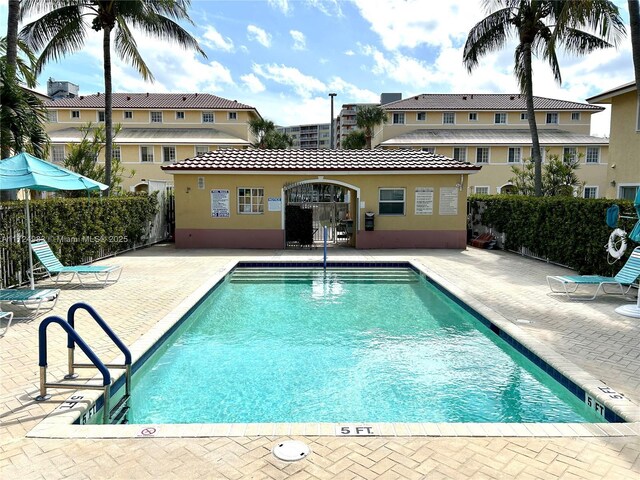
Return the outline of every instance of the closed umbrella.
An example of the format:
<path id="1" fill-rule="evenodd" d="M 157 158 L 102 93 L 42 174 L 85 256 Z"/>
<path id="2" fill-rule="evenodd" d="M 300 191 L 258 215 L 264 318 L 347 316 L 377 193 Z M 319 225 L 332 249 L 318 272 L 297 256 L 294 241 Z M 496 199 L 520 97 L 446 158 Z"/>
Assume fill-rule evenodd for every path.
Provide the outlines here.
<path id="1" fill-rule="evenodd" d="M 91 191 L 106 190 L 108 186 L 46 161 L 24 152 L 0 161 L 0 190 L 28 189 L 42 191 L 84 190 Z M 29 195 L 26 195 L 25 209 L 26 213 L 27 236 L 29 248 L 30 287 L 34 290 L 34 282 L 29 203 Z"/>

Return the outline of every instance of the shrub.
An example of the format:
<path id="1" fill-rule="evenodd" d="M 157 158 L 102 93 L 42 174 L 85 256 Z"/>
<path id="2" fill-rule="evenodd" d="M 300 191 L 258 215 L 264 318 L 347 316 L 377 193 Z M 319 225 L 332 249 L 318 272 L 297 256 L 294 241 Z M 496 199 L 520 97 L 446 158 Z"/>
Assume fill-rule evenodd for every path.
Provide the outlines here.
<path id="1" fill-rule="evenodd" d="M 145 194 L 98 198 L 54 198 L 30 201 L 31 235 L 33 239 L 45 238 L 63 264 L 80 264 L 102 256 L 109 255 L 144 244 L 158 205 L 157 196 Z M 0 203 L 0 249 L 4 265 L 2 273 L 3 286 L 18 284 L 19 271 L 24 282 L 28 267 L 28 248 L 24 202 L 13 201 Z"/>
<path id="2" fill-rule="evenodd" d="M 505 249 L 517 251 L 523 246 L 541 257 L 577 270 L 581 274 L 589 274 L 614 275 L 622 264 L 610 265 L 605 248 L 612 230 L 605 222 L 607 208 L 615 203 L 625 212 L 634 212 L 632 202 L 627 200 L 589 199 L 570 197 L 537 197 L 506 195 L 474 195 L 469 198 L 473 221 L 505 234 Z M 629 233 L 635 223 L 635 219 L 621 219 L 619 225 Z M 633 242 L 629 242 L 628 255 L 633 247 Z"/>

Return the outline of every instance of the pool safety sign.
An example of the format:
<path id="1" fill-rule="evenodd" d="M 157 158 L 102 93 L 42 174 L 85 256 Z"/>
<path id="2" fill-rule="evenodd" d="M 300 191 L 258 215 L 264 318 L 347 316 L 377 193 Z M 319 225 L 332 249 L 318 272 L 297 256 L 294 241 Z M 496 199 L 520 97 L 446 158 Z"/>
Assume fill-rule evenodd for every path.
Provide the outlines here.
<path id="1" fill-rule="evenodd" d="M 230 218 L 230 197 L 229 190 L 218 189 L 214 189 L 210 191 L 211 195 L 211 214 L 213 218 Z"/>
<path id="2" fill-rule="evenodd" d="M 375 436 L 374 430 L 372 426 L 360 425 L 342 425 L 336 427 L 336 436 Z"/>

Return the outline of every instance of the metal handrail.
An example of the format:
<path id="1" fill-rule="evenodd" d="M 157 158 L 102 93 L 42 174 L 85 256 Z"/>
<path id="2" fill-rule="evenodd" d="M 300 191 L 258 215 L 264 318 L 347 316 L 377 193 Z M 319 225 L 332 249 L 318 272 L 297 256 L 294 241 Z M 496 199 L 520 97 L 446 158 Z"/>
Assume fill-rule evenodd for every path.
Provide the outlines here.
<path id="1" fill-rule="evenodd" d="M 104 390 L 103 397 L 103 423 L 108 423 L 110 411 L 109 406 L 110 394 L 111 376 L 109 370 L 68 322 L 57 316 L 51 316 L 44 319 L 39 326 L 39 356 L 40 378 L 40 395 L 35 399 L 38 401 L 48 400 L 51 396 L 47 394 L 47 387 L 58 388 L 76 389 L 80 388 L 89 389 L 95 389 L 99 388 Z M 72 338 L 74 343 L 78 345 L 85 354 L 102 375 L 102 386 L 61 383 L 47 383 L 46 379 L 47 371 L 47 328 L 51 323 L 55 323 L 61 326 L 67 334 L 68 338 Z"/>
<path id="2" fill-rule="evenodd" d="M 124 364 L 108 364 L 108 367 L 113 368 L 125 369 L 125 395 L 129 395 L 131 386 L 131 371 L 132 357 L 130 351 L 126 346 L 93 307 L 83 302 L 77 302 L 70 307 L 67 314 L 67 322 L 75 332 L 75 314 L 80 309 L 87 311 L 123 354 L 125 358 Z M 75 368 L 91 368 L 95 365 L 89 364 L 74 364 L 75 341 L 73 336 L 69 334 L 67 340 L 69 374 L 64 378 L 76 378 Z"/>

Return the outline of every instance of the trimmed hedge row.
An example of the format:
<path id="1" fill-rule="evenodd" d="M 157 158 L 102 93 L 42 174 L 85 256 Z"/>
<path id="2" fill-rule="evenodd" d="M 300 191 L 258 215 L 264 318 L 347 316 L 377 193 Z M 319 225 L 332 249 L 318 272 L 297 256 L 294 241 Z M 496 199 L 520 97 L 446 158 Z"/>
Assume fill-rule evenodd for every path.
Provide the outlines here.
<path id="1" fill-rule="evenodd" d="M 475 195 L 469 197 L 473 224 L 479 223 L 505 235 L 505 249 L 517 251 L 522 247 L 527 248 L 539 256 L 574 269 L 581 274 L 598 274 L 612 276 L 621 268 L 621 261 L 610 266 L 605 248 L 612 230 L 606 223 L 606 211 L 613 203 L 619 206 L 620 210 L 634 219 L 620 219 L 619 226 L 629 233 L 636 222 L 633 202 L 625 200 L 597 199 L 587 199 L 571 197 L 537 197 L 506 195 Z M 622 263 L 636 244 L 628 240 L 628 248 Z"/>
<path id="2" fill-rule="evenodd" d="M 144 244 L 148 234 L 150 225 L 158 208 L 157 196 L 144 194 L 99 198 L 54 198 L 42 200 L 30 201 L 31 230 L 32 239 L 46 239 L 63 264 L 80 264 L 102 256 L 106 256 Z M 24 201 L 0 202 L 0 249 L 4 265 L 2 283 L 4 287 L 18 283 L 18 272 L 21 271 L 21 278 L 25 282 L 28 265 L 28 247 Z"/>

